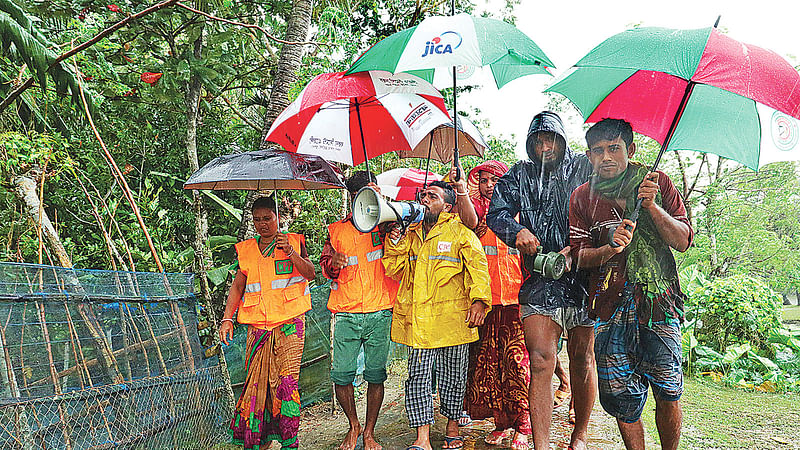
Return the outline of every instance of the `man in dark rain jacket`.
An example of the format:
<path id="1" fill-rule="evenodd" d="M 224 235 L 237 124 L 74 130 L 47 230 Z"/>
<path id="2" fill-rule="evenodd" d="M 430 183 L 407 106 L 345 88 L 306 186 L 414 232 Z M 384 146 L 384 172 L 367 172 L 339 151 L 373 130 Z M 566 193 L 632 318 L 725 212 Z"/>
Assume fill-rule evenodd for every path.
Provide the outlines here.
<path id="1" fill-rule="evenodd" d="M 586 156 L 574 153 L 569 149 L 562 121 L 556 113 L 544 111 L 533 117 L 527 136 L 526 149 L 530 160 L 519 162 L 497 182 L 487 216 L 487 223 L 494 233 L 508 245 L 517 248 L 523 255 L 523 282 L 519 294 L 520 310 L 531 367 L 530 410 L 535 449 L 549 449 L 549 432 L 553 406 L 552 377 L 555 368 L 558 338 L 565 329 L 568 334 L 568 351 L 576 420 L 570 443 L 572 449 L 585 449 L 588 424 L 597 389 L 597 382 L 593 350 L 593 322 L 588 316 L 585 303 L 586 291 L 580 272 L 569 270 L 558 280 L 549 279 L 531 270 L 539 245 L 544 253 L 559 252 L 566 256 L 568 269 L 571 264 L 568 223 L 568 208 L 570 196 L 574 189 L 588 180 L 593 168 Z"/>

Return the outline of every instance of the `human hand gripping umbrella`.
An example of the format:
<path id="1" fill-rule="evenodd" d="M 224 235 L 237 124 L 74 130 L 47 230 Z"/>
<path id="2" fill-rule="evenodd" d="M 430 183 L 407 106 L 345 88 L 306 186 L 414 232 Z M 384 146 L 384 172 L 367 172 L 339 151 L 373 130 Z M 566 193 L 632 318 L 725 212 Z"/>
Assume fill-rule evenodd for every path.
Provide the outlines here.
<path id="1" fill-rule="evenodd" d="M 650 171 L 655 171 L 665 150 L 689 150 L 711 153 L 737 161 L 756 171 L 770 162 L 800 160 L 800 74 L 785 60 L 776 53 L 732 39 L 714 28 L 683 30 L 660 28 L 636 28 L 614 35 L 597 46 L 573 66 L 567 74 L 545 91 L 561 93 L 576 105 L 587 122 L 597 122 L 604 118 L 620 118 L 630 122 L 634 130 L 658 141 L 663 146 Z M 642 203 L 639 199 L 630 219 L 636 221 Z"/>
<path id="2" fill-rule="evenodd" d="M 433 82 L 436 71 L 451 71 L 454 91 L 453 118 L 457 113 L 457 67 L 470 69 L 489 65 L 498 88 L 519 77 L 532 74 L 550 74 L 546 68 L 555 66 L 539 47 L 526 35 L 510 24 L 499 20 L 470 16 L 466 14 L 455 14 L 453 1 L 453 14 L 449 16 L 435 16 L 426 18 L 419 25 L 394 33 L 376 44 L 357 59 L 346 73 L 352 74 L 368 70 L 386 70 L 394 73 L 411 72 Z M 454 136 L 453 144 L 454 164 L 458 166 L 458 141 Z"/>
<path id="3" fill-rule="evenodd" d="M 438 126 L 450 122 L 441 94 L 429 82 L 410 74 L 393 74 L 383 71 L 372 71 L 346 76 L 342 72 L 321 74 L 309 82 L 297 98 L 277 117 L 265 139 L 276 143 L 289 151 L 318 155 L 328 160 L 355 166 L 373 157 L 393 151 L 411 150 L 432 130 Z"/>

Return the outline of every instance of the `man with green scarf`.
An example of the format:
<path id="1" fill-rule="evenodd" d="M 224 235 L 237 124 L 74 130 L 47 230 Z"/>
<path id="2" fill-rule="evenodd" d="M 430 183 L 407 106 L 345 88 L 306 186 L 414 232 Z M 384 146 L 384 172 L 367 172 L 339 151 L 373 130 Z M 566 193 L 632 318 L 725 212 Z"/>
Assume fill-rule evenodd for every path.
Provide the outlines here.
<path id="1" fill-rule="evenodd" d="M 589 182 L 577 188 L 571 196 L 569 209 L 570 245 L 578 266 L 589 270 L 588 298 L 590 313 L 595 319 L 595 350 L 601 406 L 616 419 L 627 449 L 644 449 L 644 429 L 640 418 L 647 396 L 648 388 L 652 387 L 656 402 L 656 422 L 663 449 L 676 449 L 679 443 L 682 415 L 679 400 L 683 390 L 680 324 L 682 320 L 684 295 L 680 288 L 675 261 L 671 249 L 683 252 L 690 246 L 693 234 L 681 196 L 669 178 L 662 172 L 650 172 L 644 165 L 630 161 L 636 150 L 631 126 L 626 120 L 604 119 L 587 130 L 588 157 L 594 169 Z M 643 200 L 637 223 L 628 220 L 638 198 Z"/>

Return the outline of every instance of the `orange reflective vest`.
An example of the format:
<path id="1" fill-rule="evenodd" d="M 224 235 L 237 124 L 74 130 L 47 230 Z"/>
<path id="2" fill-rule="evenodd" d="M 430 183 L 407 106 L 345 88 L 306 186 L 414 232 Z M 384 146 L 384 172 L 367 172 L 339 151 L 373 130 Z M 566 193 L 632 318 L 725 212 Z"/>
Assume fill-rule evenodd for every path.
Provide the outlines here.
<path id="1" fill-rule="evenodd" d="M 270 330 L 306 312 L 311 309 L 311 301 L 310 292 L 306 278 L 302 276 L 283 250 L 275 248 L 272 256 L 262 256 L 256 239 L 250 239 L 236 244 L 240 269 L 246 277 L 245 291 L 240 305 L 237 319 L 239 323 L 252 325 L 258 328 Z M 288 241 L 299 255 L 304 238 L 301 234 L 288 233 Z"/>
<path id="2" fill-rule="evenodd" d="M 335 250 L 348 256 L 347 265 L 340 270 L 338 277 L 331 282 L 331 290 L 328 302 L 328 309 L 332 312 L 368 313 L 392 308 L 396 297 L 399 283 L 386 276 L 382 261 L 384 249 L 377 227 L 371 233 L 361 233 L 353 226 L 351 220 L 334 222 L 328 228 L 331 245 Z"/>
<path id="3" fill-rule="evenodd" d="M 518 250 L 508 246 L 491 231 L 488 227 L 486 232 L 480 240 L 487 258 L 488 267 L 491 280 L 492 305 L 505 305 L 518 304 L 519 289 L 522 283 L 521 260 Z"/>

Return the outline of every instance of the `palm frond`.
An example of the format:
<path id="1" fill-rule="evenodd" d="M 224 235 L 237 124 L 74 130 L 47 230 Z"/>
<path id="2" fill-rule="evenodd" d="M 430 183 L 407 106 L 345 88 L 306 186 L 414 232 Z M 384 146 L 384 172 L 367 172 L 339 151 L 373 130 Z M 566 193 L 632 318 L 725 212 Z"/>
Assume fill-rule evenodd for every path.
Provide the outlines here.
<path id="1" fill-rule="evenodd" d="M 12 19 L 35 38 L 38 42 L 47 47 L 52 47 L 54 46 L 38 28 L 34 26 L 34 22 L 39 20 L 28 15 L 17 5 L 11 0 L 0 0 L 0 12 L 4 12 L 9 15 Z"/>
<path id="2" fill-rule="evenodd" d="M 69 93 L 76 104 L 81 104 L 79 83 L 75 74 L 70 68 L 56 62 L 57 55 L 48 47 L 51 43 L 45 39 L 41 32 L 33 27 L 33 22 L 23 11 L 21 23 L 4 9 L 9 0 L 0 0 L 0 8 L 4 8 L 0 13 L 0 51 L 19 61 L 24 62 L 35 77 L 44 93 L 47 86 L 47 78 L 48 74 L 53 81 L 58 92 Z M 87 100 L 91 105 L 91 95 Z M 14 13 L 19 17 L 20 10 Z"/>

